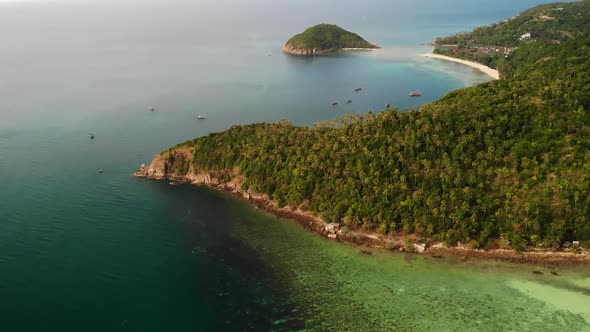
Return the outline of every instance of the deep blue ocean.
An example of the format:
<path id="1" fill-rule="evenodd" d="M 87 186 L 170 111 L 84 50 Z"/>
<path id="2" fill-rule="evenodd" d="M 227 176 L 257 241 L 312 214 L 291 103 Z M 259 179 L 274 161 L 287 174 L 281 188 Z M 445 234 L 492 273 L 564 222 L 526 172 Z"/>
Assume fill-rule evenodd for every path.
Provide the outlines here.
<path id="1" fill-rule="evenodd" d="M 317 296 L 304 297 L 306 290 L 293 287 L 293 280 L 305 280 L 288 259 L 296 256 L 301 266 L 313 266 L 301 241 L 312 241 L 318 252 L 324 246 L 304 230 L 264 214 L 235 199 L 205 188 L 179 186 L 131 177 L 135 169 L 169 146 L 238 124 L 286 119 L 303 126 L 353 113 L 383 110 L 385 103 L 407 110 L 438 99 L 453 90 L 489 81 L 489 77 L 464 66 L 414 56 L 432 49 L 423 45 L 439 37 L 505 19 L 543 0 L 412 0 L 164 1 L 0 1 L 0 331 L 184 331 L 329 329 L 338 318 L 326 318 L 324 326 L 308 318 L 319 307 Z M 290 36 L 320 22 L 337 24 L 383 46 L 383 50 L 320 58 L 295 58 L 283 55 L 280 48 Z M 419 98 L 408 97 L 408 92 L 419 88 L 424 94 Z M 197 121 L 196 115 L 205 115 L 207 120 Z M 362 93 L 354 93 L 354 87 L 363 87 Z M 336 108 L 329 104 L 334 100 L 341 102 Z"/>

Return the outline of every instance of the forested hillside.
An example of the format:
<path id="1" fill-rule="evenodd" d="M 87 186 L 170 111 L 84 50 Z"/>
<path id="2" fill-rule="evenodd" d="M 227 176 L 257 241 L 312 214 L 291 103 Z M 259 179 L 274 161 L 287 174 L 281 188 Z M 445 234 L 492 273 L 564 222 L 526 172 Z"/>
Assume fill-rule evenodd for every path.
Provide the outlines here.
<path id="1" fill-rule="evenodd" d="M 470 32 L 466 32 L 447 37 L 437 38 L 434 43 L 437 47 L 435 53 L 471 60 L 496 68 L 502 65 L 514 50 L 520 47 L 534 43 L 552 43 L 557 44 L 569 41 L 578 37 L 584 38 L 590 31 L 590 0 L 585 0 L 579 2 L 546 4 L 535 7 L 499 23 L 481 27 Z"/>
<path id="2" fill-rule="evenodd" d="M 457 91 L 417 111 L 386 110 L 382 113 L 351 116 L 335 122 L 319 124 L 313 127 L 296 127 L 286 122 L 235 126 L 226 131 L 199 138 L 179 145 L 194 147 L 194 160 L 179 163 L 174 160 L 173 148 L 165 153 L 180 175 L 187 172 L 189 162 L 200 171 L 213 172 L 228 180 L 237 173 L 245 179 L 244 188 L 267 194 L 281 206 L 297 207 L 318 214 L 327 221 L 341 222 L 352 228 L 376 229 L 384 233 L 397 232 L 413 233 L 454 244 L 459 240 L 474 248 L 502 245 L 521 249 L 528 245 L 547 247 L 556 246 L 567 240 L 590 241 L 590 38 L 583 30 L 575 31 L 576 37 L 557 43 L 541 40 L 518 47 L 501 67 L 504 79 Z M 590 24 L 588 20 L 583 24 L 586 29 Z"/>

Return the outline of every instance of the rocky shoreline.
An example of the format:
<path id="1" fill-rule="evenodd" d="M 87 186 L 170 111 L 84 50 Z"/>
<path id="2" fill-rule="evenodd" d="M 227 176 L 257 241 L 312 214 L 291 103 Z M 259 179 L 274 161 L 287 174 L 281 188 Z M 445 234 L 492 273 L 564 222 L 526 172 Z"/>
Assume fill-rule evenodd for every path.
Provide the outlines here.
<path id="1" fill-rule="evenodd" d="M 298 49 L 290 45 L 286 45 L 282 48 L 282 52 L 289 55 L 302 56 L 315 56 L 324 55 L 325 51 L 318 49 Z"/>
<path id="2" fill-rule="evenodd" d="M 315 49 L 299 49 L 294 47 L 290 45 L 286 45 L 282 48 L 282 52 L 289 55 L 300 56 L 320 56 L 332 54 L 344 51 L 371 51 L 379 49 L 381 47 L 375 46 L 372 48 L 345 48 L 335 51 L 329 51 L 313 48 Z"/>
<path id="3" fill-rule="evenodd" d="M 460 257 L 464 260 L 472 258 L 491 259 L 520 263 L 545 265 L 590 264 L 590 252 L 583 248 L 579 254 L 561 251 L 533 250 L 522 252 L 505 249 L 496 249 L 484 250 L 467 248 L 460 244 L 456 247 L 448 247 L 441 243 L 430 240 L 414 241 L 415 237 L 398 234 L 385 236 L 379 233 L 369 232 L 362 230 L 351 230 L 338 223 L 328 223 L 308 212 L 288 207 L 279 207 L 268 196 L 241 189 L 242 179 L 236 170 L 224 172 L 205 172 L 197 170 L 190 166 L 186 175 L 178 175 L 171 171 L 173 165 L 161 154 L 156 156 L 150 165 L 143 165 L 135 172 L 133 176 L 161 180 L 167 180 L 182 184 L 204 185 L 228 193 L 248 201 L 258 208 L 279 217 L 290 219 L 311 230 L 327 238 L 368 247 L 430 255 L 435 258 L 442 258 L 446 255 Z M 191 160 L 192 154 L 192 148 L 180 148 L 173 151 L 175 159 L 180 157 L 184 160 Z M 232 180 L 227 183 L 220 180 L 220 175 L 230 176 Z"/>

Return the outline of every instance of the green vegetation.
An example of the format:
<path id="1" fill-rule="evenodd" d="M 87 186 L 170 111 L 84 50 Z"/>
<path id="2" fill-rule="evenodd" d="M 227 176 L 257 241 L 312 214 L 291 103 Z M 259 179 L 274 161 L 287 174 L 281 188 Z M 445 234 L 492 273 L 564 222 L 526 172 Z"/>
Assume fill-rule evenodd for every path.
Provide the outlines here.
<path id="1" fill-rule="evenodd" d="M 182 156 L 175 157 L 175 155 L 171 153 L 168 153 L 168 155 L 166 159 L 169 170 L 173 170 L 171 171 L 176 175 L 182 175 L 186 174 L 189 170 L 190 166 L 190 161 L 188 160 L 184 160 L 186 159 Z"/>
<path id="2" fill-rule="evenodd" d="M 541 5 L 528 10 L 512 18 L 499 23 L 478 28 L 470 32 L 460 33 L 452 36 L 436 39 L 434 44 L 439 46 L 434 53 L 457 57 L 478 62 L 496 68 L 501 66 L 505 61 L 505 57 L 510 54 L 515 48 L 538 42 L 562 43 L 578 37 L 584 37 L 587 33 L 590 16 L 590 1 L 586 0 L 581 2 L 571 3 L 558 3 Z"/>
<path id="3" fill-rule="evenodd" d="M 320 24 L 313 27 L 309 28 L 303 32 L 289 39 L 285 46 L 286 48 L 310 54 L 314 53 L 317 54 L 334 52 L 346 48 L 376 48 L 376 46 L 368 42 L 358 35 L 354 33 L 345 30 L 335 25 L 325 24 Z"/>
<path id="4" fill-rule="evenodd" d="M 577 36 L 558 44 L 542 40 L 520 46 L 501 66 L 505 79 L 451 92 L 445 97 L 416 111 L 402 112 L 392 109 L 376 114 L 356 115 L 310 127 L 295 127 L 286 121 L 239 126 L 181 144 L 195 148 L 192 164 L 199 170 L 222 172 L 237 169 L 245 179 L 244 187 L 269 195 L 281 206 L 297 207 L 317 214 L 329 221 L 342 222 L 351 229 L 363 228 L 389 232 L 413 233 L 454 244 L 460 241 L 472 247 L 509 246 L 521 250 L 528 245 L 551 247 L 568 240 L 590 241 L 590 74 L 590 22 L 586 21 L 582 29 L 572 32 Z"/>

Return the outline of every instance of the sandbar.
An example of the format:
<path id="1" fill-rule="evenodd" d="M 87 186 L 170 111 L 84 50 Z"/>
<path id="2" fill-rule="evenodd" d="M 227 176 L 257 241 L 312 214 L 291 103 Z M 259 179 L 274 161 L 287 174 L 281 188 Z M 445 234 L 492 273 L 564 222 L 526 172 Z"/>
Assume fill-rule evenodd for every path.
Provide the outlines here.
<path id="1" fill-rule="evenodd" d="M 419 54 L 419 56 L 438 59 L 462 64 L 471 67 L 480 71 L 496 80 L 500 79 L 499 71 L 495 69 L 489 67 L 482 64 L 466 60 L 451 57 L 432 53 L 428 53 L 424 54 Z"/>

